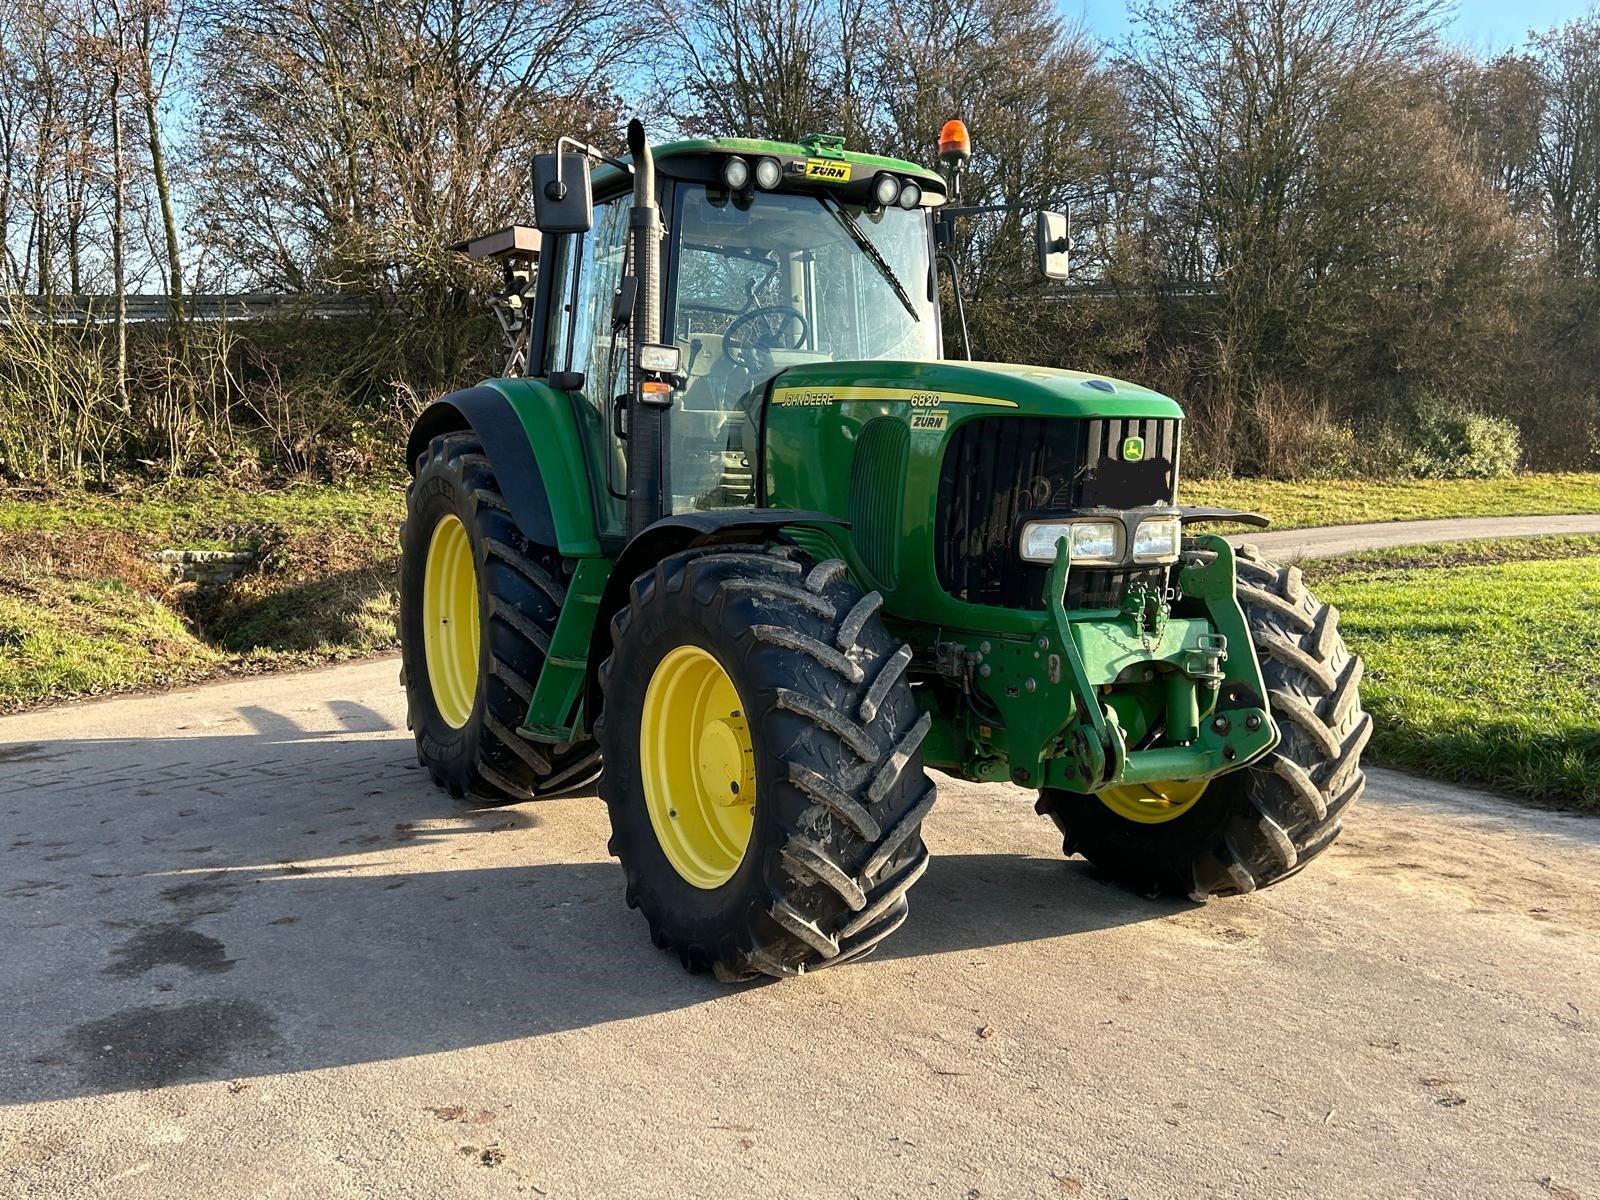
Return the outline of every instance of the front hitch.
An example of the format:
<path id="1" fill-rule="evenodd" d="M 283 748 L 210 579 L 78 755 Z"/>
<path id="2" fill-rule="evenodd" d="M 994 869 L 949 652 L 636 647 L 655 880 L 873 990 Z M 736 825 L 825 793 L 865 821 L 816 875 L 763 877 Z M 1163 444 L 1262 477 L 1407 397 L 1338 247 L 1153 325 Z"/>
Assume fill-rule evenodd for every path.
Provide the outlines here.
<path id="1" fill-rule="evenodd" d="M 1066 587 L 1071 567 L 1069 539 L 1060 537 L 1046 586 L 1053 636 L 1066 667 L 1076 710 L 1075 728 L 1067 740 L 1067 755 L 1045 761 L 1045 784 L 1082 792 L 1098 792 L 1117 785 L 1208 778 L 1258 760 L 1276 744 L 1280 734 L 1268 710 L 1259 665 L 1235 591 L 1235 565 L 1232 547 L 1221 537 L 1202 535 L 1188 540 L 1178 582 L 1182 595 L 1205 604 L 1208 632 L 1187 632 L 1197 622 L 1169 621 L 1164 603 L 1157 614 L 1149 613 L 1149 600 L 1118 618 L 1116 631 L 1093 619 L 1074 623 L 1065 610 Z M 1165 745 L 1131 750 L 1116 708 L 1103 703 L 1085 660 L 1075 625 L 1083 625 L 1083 634 L 1126 658 L 1139 647 L 1166 670 Z M 1132 633 L 1119 629 L 1123 620 L 1132 621 Z M 1110 679 L 1099 684 L 1109 692 Z"/>

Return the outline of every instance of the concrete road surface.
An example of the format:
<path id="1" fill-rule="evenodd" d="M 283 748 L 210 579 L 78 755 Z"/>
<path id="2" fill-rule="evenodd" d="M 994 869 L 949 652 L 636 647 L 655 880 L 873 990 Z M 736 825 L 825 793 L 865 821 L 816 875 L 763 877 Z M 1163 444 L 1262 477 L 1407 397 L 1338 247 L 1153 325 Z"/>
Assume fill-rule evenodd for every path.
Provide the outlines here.
<path id="1" fill-rule="evenodd" d="M 623 905 L 601 805 L 592 796 L 473 813 L 435 792 L 415 767 L 392 660 L 70 707 L 0 722 L 0 1196 L 11 1197 L 960 1197 L 1600 1197 L 1600 824 L 1380 772 L 1341 843 L 1296 879 L 1256 896 L 1201 906 L 1141 900 L 1101 881 L 1083 861 L 1067 861 L 1023 791 L 946 782 L 926 833 L 936 857 L 903 930 L 872 960 L 797 980 L 733 990 L 682 972 Z"/>
<path id="2" fill-rule="evenodd" d="M 1547 516 L 1471 518 L 1389 522 L 1261 532 L 1229 536 L 1235 544 L 1249 542 L 1258 545 L 1265 554 L 1287 561 L 1303 558 L 1323 558 L 1373 549 L 1481 539 L 1588 534 L 1600 534 L 1600 513 Z"/>

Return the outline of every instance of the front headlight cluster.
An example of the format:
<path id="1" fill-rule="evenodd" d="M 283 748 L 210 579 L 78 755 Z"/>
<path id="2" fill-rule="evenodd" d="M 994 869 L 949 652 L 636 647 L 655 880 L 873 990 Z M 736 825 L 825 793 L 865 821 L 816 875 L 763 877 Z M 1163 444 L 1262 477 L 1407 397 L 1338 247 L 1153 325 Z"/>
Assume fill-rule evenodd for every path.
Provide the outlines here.
<path id="1" fill-rule="evenodd" d="M 1169 516 L 1144 519 L 1136 528 L 1132 559 L 1137 563 L 1169 563 L 1177 560 L 1181 543 L 1181 522 L 1178 517 Z"/>
<path id="2" fill-rule="evenodd" d="M 1071 563 L 1083 565 L 1118 565 L 1127 557 L 1124 525 L 1118 521 L 1084 519 L 1032 521 L 1025 524 L 1021 532 L 1019 554 L 1025 562 L 1054 563 L 1058 539 L 1068 537 Z M 1181 543 L 1181 522 L 1177 516 L 1158 516 L 1144 519 L 1136 526 L 1131 557 L 1134 562 L 1144 564 L 1170 563 L 1177 560 Z"/>

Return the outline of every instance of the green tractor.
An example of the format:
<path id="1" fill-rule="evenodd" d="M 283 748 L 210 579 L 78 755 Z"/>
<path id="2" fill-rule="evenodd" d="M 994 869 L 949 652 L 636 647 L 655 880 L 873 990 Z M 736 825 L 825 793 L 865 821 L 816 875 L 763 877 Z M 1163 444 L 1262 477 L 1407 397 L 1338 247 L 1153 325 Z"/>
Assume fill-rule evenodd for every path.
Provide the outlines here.
<path id="1" fill-rule="evenodd" d="M 512 349 L 505 375 L 432 403 L 413 428 L 401 582 L 404 679 L 420 763 L 451 795 L 493 805 L 549 796 L 600 780 L 630 905 L 642 910 L 655 943 L 725 980 L 791 975 L 864 956 L 906 920 L 908 893 L 929 865 L 920 830 L 937 794 L 925 771 L 1028 788 L 1074 852 L 1142 891 L 1196 897 L 1248 892 L 1286 877 L 1330 844 L 1364 783 L 1358 760 L 1372 725 L 1357 697 L 1362 668 L 1299 576 L 1193 526 L 1261 517 L 1176 504 L 1182 410 L 1172 400 L 1134 384 L 1078 372 L 946 357 L 937 279 L 967 153 L 965 130 L 947 125 L 937 169 L 846 150 L 841 139 L 684 141 L 653 148 L 633 121 L 624 158 L 566 139 L 532 164 L 536 227 L 505 230 L 464 247 L 502 263 L 507 287 L 496 303 Z M 1064 275 L 1065 218 L 1039 215 L 1039 259 L 1047 275 Z"/>

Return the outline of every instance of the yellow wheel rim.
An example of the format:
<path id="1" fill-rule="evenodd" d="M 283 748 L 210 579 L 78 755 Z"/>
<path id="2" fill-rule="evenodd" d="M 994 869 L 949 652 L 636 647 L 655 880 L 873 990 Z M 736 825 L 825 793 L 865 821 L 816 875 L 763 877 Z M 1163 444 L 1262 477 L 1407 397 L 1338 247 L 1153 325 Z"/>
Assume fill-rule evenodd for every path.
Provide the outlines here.
<path id="1" fill-rule="evenodd" d="M 640 726 L 640 763 L 646 806 L 657 840 L 670 864 L 690 884 L 709 891 L 727 883 L 742 862 L 751 837 L 756 798 L 754 749 L 744 707 L 729 675 L 709 652 L 691 644 L 671 650 L 657 666 L 646 689 Z"/>
<path id="2" fill-rule="evenodd" d="M 1118 785 L 1097 793 L 1099 800 L 1118 815 L 1137 823 L 1158 824 L 1173 820 L 1187 812 L 1200 798 L 1207 788 L 1209 780 L 1194 780 Z"/>
<path id="3" fill-rule="evenodd" d="M 424 647 L 431 692 L 439 714 L 451 728 L 463 728 L 472 714 L 478 686 L 480 639 L 477 578 L 470 538 L 461 520 L 450 514 L 436 523 L 429 543 L 422 586 Z"/>

